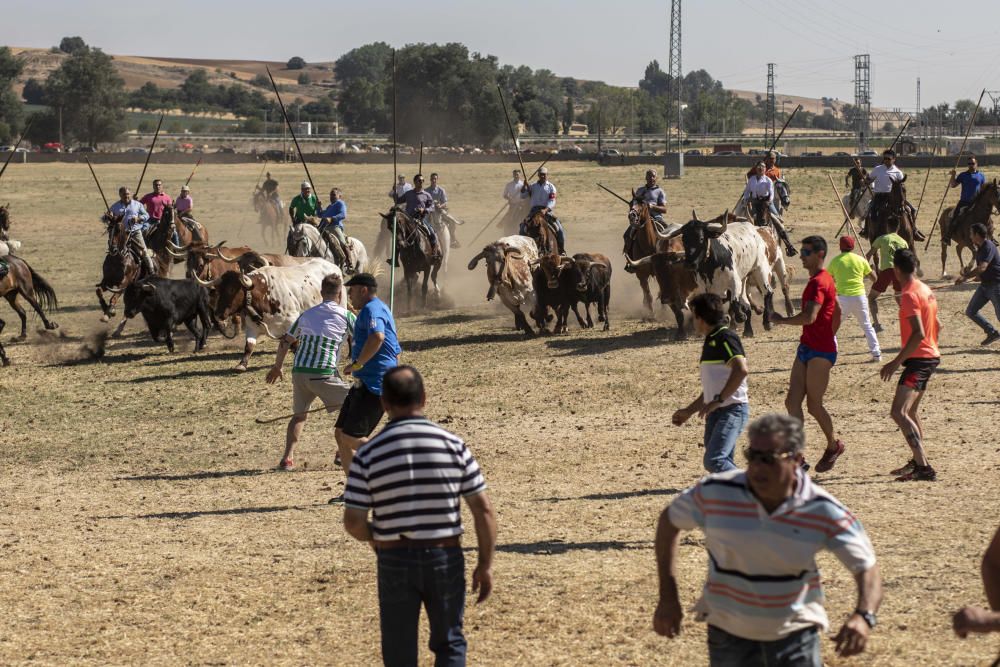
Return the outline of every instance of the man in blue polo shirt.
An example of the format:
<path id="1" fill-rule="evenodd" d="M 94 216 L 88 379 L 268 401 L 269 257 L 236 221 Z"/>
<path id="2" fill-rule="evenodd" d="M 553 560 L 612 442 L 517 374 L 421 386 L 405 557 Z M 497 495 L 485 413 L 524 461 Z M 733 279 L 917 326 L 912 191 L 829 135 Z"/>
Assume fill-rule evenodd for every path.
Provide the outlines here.
<path id="1" fill-rule="evenodd" d="M 344 369 L 344 375 L 353 375 L 356 381 L 344 401 L 335 426 L 335 436 L 344 472 L 349 471 L 354 451 L 366 442 L 385 412 L 381 403 L 382 379 L 386 371 L 398 365 L 398 360 L 401 350 L 397 339 L 394 319 L 387 305 L 377 297 L 377 280 L 369 273 L 358 273 L 346 283 L 350 304 L 359 311 L 354 326 L 354 338 L 351 354 L 353 362 Z"/>
<path id="2" fill-rule="evenodd" d="M 945 244 L 950 244 L 950 233 L 959 217 L 971 207 L 980 189 L 985 183 L 985 175 L 977 168 L 977 159 L 971 155 L 968 160 L 968 170 L 957 175 L 954 169 L 950 172 L 949 188 L 953 188 L 961 186 L 960 199 L 954 210 L 949 224 L 942 229 L 942 239 Z"/>

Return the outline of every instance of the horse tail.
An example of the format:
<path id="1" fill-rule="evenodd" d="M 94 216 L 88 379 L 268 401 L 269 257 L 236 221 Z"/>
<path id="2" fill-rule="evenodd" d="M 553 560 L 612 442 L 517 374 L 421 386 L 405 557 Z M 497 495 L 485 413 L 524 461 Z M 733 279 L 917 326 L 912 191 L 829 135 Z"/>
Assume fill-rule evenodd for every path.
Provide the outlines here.
<path id="1" fill-rule="evenodd" d="M 32 281 L 34 297 L 45 312 L 50 313 L 58 308 L 58 302 L 56 294 L 52 286 L 23 259 L 18 257 L 28 270 Z"/>

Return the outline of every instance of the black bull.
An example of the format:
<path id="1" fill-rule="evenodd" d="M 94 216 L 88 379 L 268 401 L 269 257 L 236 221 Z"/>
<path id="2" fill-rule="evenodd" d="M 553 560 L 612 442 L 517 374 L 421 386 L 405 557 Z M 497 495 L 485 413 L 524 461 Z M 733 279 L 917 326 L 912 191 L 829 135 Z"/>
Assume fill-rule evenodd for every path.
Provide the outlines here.
<path id="1" fill-rule="evenodd" d="M 130 284 L 124 294 L 125 316 L 129 318 L 142 313 L 152 339 L 158 341 L 163 334 L 169 352 L 174 352 L 173 328 L 183 322 L 195 339 L 195 351 L 201 351 L 205 345 L 211 320 L 207 290 L 192 279 L 174 280 L 157 277 L 148 277 Z M 200 321 L 200 331 L 196 325 Z"/>

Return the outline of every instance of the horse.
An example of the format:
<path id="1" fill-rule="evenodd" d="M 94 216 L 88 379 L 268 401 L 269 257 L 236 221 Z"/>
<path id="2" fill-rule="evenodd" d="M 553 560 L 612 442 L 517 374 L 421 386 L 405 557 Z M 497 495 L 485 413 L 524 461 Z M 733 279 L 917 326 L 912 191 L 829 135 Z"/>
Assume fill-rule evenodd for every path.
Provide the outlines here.
<path id="1" fill-rule="evenodd" d="M 105 220 L 107 228 L 108 242 L 107 252 L 102 267 L 102 279 L 96 286 L 96 292 L 102 311 L 101 322 L 107 322 L 116 314 L 116 304 L 127 287 L 133 282 L 149 275 L 145 262 L 141 260 L 141 249 L 134 235 L 141 233 L 137 228 L 128 233 L 121 219 Z M 153 255 L 154 275 L 166 277 L 173 258 L 167 253 Z M 128 319 L 124 317 L 114 332 L 115 337 L 120 335 Z M 113 295 L 105 302 L 104 292 L 109 292 Z"/>
<path id="2" fill-rule="evenodd" d="M 0 277 L 0 295 L 6 298 L 21 320 L 21 329 L 19 340 L 27 337 L 26 325 L 27 319 L 25 311 L 18 302 L 19 296 L 28 302 L 41 318 L 46 330 L 58 329 L 58 324 L 48 319 L 45 315 L 58 308 L 57 298 L 52 286 L 24 260 L 14 255 L 8 255 L 0 261 L 0 266 L 5 264 L 7 269 L 6 274 Z M 10 362 L 1 344 L 0 346 L 0 360 L 3 366 L 8 366 Z M 0 333 L 5 326 L 5 322 L 0 319 Z"/>
<path id="3" fill-rule="evenodd" d="M 438 244 L 441 254 L 441 264 L 443 272 L 447 275 L 448 267 L 448 259 L 450 255 L 451 245 L 451 232 L 449 227 L 444 219 L 444 216 L 439 213 L 435 215 L 434 212 L 430 212 L 429 219 L 436 233 Z"/>
<path id="4" fill-rule="evenodd" d="M 942 235 L 941 242 L 941 256 L 942 278 L 947 278 L 946 264 L 947 250 L 951 241 L 955 241 L 957 258 L 964 271 L 971 270 L 975 257 L 975 250 L 971 238 L 971 226 L 975 223 L 980 223 L 986 226 L 989 238 L 993 239 L 993 229 L 992 214 L 994 208 L 1000 209 L 1000 195 L 996 178 L 982 187 L 970 207 L 960 214 L 959 218 L 952 225 L 952 219 L 955 207 L 948 207 L 944 209 L 939 220 Z M 973 256 L 967 266 L 963 260 L 964 249 L 969 249 Z"/>
<path id="5" fill-rule="evenodd" d="M 186 262 L 186 251 L 194 244 L 208 244 L 209 236 L 205 227 L 192 218 L 179 216 L 173 206 L 165 206 L 160 222 L 151 228 L 146 236 L 148 245 L 155 255 L 161 265 L 167 267 L 168 273 L 170 265 Z M 176 231 L 181 245 L 175 245 L 172 240 L 173 232 Z"/>
<path id="6" fill-rule="evenodd" d="M 841 197 L 844 207 L 850 214 L 852 221 L 856 220 L 859 221 L 863 220 L 866 215 L 872 199 L 871 189 L 866 187 L 856 201 L 852 201 L 851 193 L 846 194 Z"/>
<path id="7" fill-rule="evenodd" d="M 396 223 L 396 244 L 397 256 L 404 270 L 404 279 L 407 289 L 407 307 L 411 307 L 413 290 L 418 273 L 423 273 L 422 290 L 423 306 L 427 303 L 428 282 L 432 280 L 436 296 L 440 297 L 441 290 L 436 277 L 441 267 L 441 257 L 431 253 L 430 241 L 420 223 L 411 219 L 401 211 L 395 210 L 387 214 L 381 214 L 387 228 L 391 230 L 394 216 Z"/>
<path id="8" fill-rule="evenodd" d="M 10 223 L 9 212 L 10 203 L 0 206 L 0 258 L 17 251 L 21 246 L 21 242 L 9 238 Z"/>
<path id="9" fill-rule="evenodd" d="M 526 234 L 535 241 L 539 251 L 539 256 L 551 254 L 558 254 L 558 245 L 555 232 L 548 222 L 545 216 L 546 208 L 538 208 L 527 220 L 525 224 Z"/>
<path id="10" fill-rule="evenodd" d="M 254 209 L 258 214 L 258 222 L 260 226 L 261 236 L 265 243 L 278 244 L 282 241 L 283 219 L 283 206 L 280 201 L 270 197 L 259 185 L 253 193 L 252 202 Z"/>
<path id="11" fill-rule="evenodd" d="M 442 259 L 441 263 L 445 273 L 447 272 L 448 259 L 450 255 L 451 236 L 447 224 L 437 216 L 437 220 L 432 220 L 433 225 L 438 239 L 438 246 L 441 252 Z M 381 257 L 387 257 L 391 255 L 391 239 L 392 235 L 391 228 L 391 217 L 388 217 L 389 221 L 387 225 L 380 225 L 379 232 L 376 241 L 374 256 Z"/>
<path id="12" fill-rule="evenodd" d="M 629 226 L 625 233 L 625 240 L 623 252 L 626 258 L 635 257 L 646 257 L 656 253 L 658 244 L 657 230 L 648 203 L 641 201 L 636 201 L 633 193 L 633 200 L 628 214 Z M 643 294 L 643 303 L 648 312 L 648 317 L 653 318 L 652 297 L 649 285 L 649 280 L 654 274 L 652 266 L 647 264 L 640 267 L 636 270 L 635 274 L 640 283 Z"/>
<path id="13" fill-rule="evenodd" d="M 336 257 L 316 225 L 307 218 L 306 222 L 292 226 L 290 234 L 289 255 L 296 257 L 319 257 L 336 264 Z M 368 255 L 365 247 L 359 239 L 347 236 L 346 266 L 340 266 L 345 274 L 356 273 L 360 271 L 362 267 L 368 263 Z"/>
<path id="14" fill-rule="evenodd" d="M 898 221 L 896 233 L 905 240 L 917 260 L 918 276 L 923 274 L 920 268 L 917 245 L 914 234 L 915 224 L 910 214 L 906 198 L 905 178 L 898 181 L 893 181 L 888 203 L 883 214 L 879 216 L 879 220 L 876 225 L 874 206 L 870 212 L 869 221 L 864 230 L 869 243 L 888 232 L 888 218 L 894 218 Z"/>

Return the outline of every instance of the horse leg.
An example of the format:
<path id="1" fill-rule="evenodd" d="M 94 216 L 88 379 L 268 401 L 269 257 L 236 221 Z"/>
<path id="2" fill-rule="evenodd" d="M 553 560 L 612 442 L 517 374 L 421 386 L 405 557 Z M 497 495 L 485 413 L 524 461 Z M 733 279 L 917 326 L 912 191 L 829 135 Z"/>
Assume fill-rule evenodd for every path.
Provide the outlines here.
<path id="1" fill-rule="evenodd" d="M 941 251 L 940 255 L 941 259 L 941 277 L 942 279 L 950 277 L 949 276 L 946 269 L 946 263 L 948 246 L 942 242 L 941 245 Z"/>
<path id="2" fill-rule="evenodd" d="M 106 322 L 110 320 L 111 313 L 109 304 L 105 300 L 103 296 L 103 291 L 100 287 L 96 287 L 96 294 L 99 300 L 102 315 L 99 321 Z"/>
<path id="3" fill-rule="evenodd" d="M 649 279 L 650 275 L 647 273 L 645 274 L 637 274 L 643 294 L 643 304 L 647 312 L 644 318 L 651 320 L 655 319 L 652 306 L 652 297 L 649 285 Z"/>
<path id="4" fill-rule="evenodd" d="M 421 289 L 422 293 L 422 304 L 425 308 L 427 304 L 427 297 L 429 281 L 430 281 L 431 271 L 430 267 L 426 267 L 423 272 L 422 287 Z"/>
<path id="5" fill-rule="evenodd" d="M 26 312 L 20 305 L 17 300 L 18 295 L 18 291 L 10 291 L 5 296 L 11 306 L 19 316 L 21 323 L 21 328 L 19 338 L 24 340 L 27 336 L 26 327 Z"/>
<path id="6" fill-rule="evenodd" d="M 0 364 L 5 367 L 10 365 L 10 361 L 6 354 L 6 352 L 1 341 L 0 343 Z M 1 334 L 5 326 L 5 322 L 0 318 L 0 332 Z"/>
<path id="7" fill-rule="evenodd" d="M 127 323 L 128 319 L 127 317 L 123 317 L 121 321 L 116 328 L 112 334 L 112 338 L 120 338 Z"/>
<path id="8" fill-rule="evenodd" d="M 47 318 L 43 310 L 37 301 L 24 288 L 19 287 L 17 291 L 33 308 L 37 312 L 41 319 L 46 330 L 50 330 L 58 328 L 58 326 Z"/>

